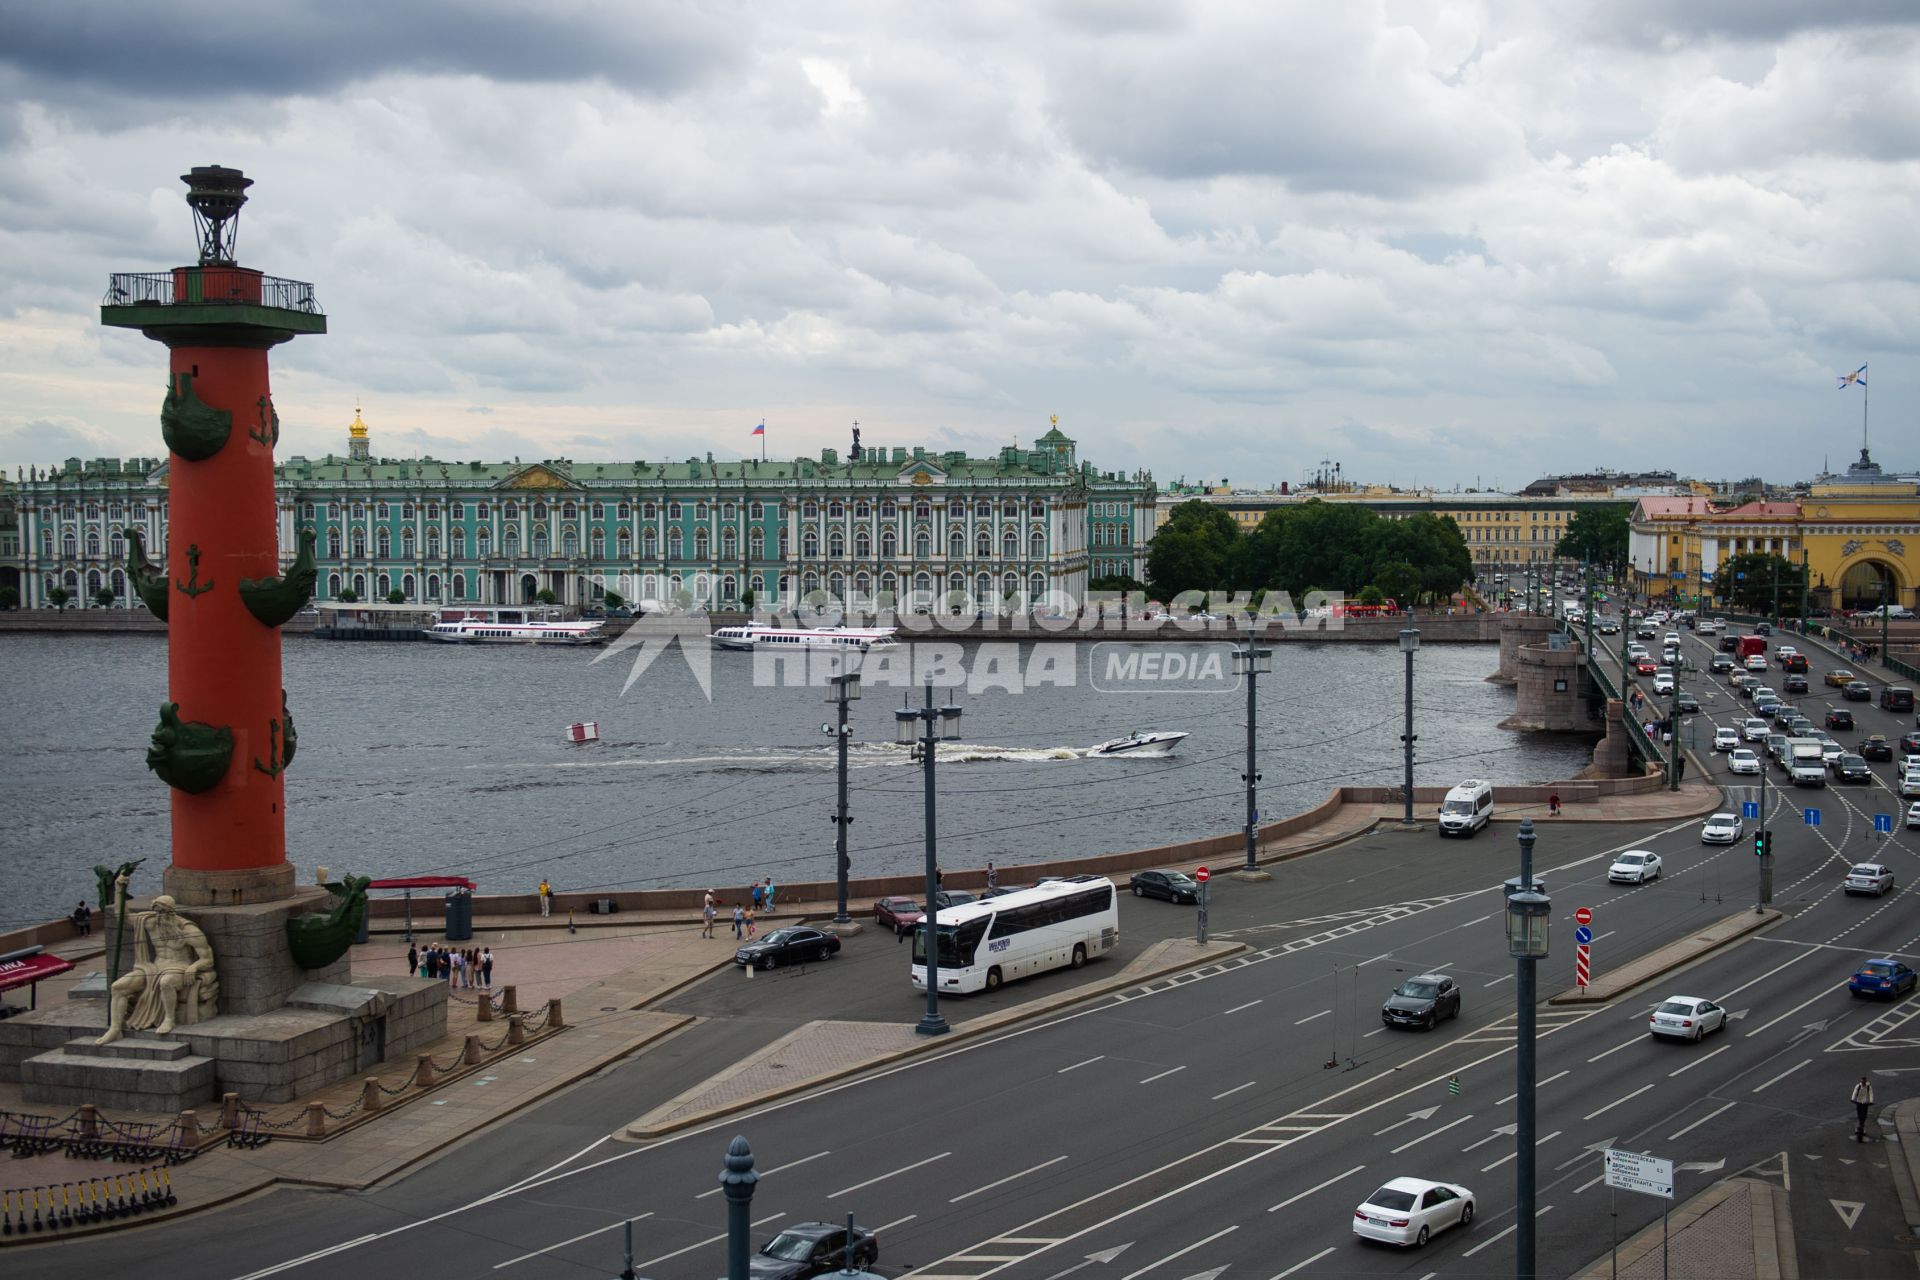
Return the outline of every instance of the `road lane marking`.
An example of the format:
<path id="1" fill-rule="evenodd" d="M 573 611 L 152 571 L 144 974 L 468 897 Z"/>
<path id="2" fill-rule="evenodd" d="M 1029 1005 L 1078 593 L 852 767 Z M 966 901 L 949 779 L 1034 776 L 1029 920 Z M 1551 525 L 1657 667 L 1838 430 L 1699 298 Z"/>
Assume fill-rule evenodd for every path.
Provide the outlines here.
<path id="1" fill-rule="evenodd" d="M 1752 1089 L 1751 1092 L 1757 1093 L 1765 1089 L 1810 1064 L 1813 1059 L 1806 1059 Z"/>
<path id="2" fill-rule="evenodd" d="M 1032 1173 L 1069 1159 L 1065 1154 L 1060 1156 L 949 1199 L 949 1203 L 954 1204 L 999 1187 Z"/>
<path id="3" fill-rule="evenodd" d="M 1285 1277 L 1291 1276 L 1334 1252 L 1334 1247 L 1329 1247 L 1277 1274 L 1271 1280 L 1285 1280 Z"/>
<path id="4" fill-rule="evenodd" d="M 1141 1086 L 1161 1079 L 1186 1069 L 1185 1065 L 1181 1065 L 1167 1070 L 1146 1078 L 1138 1082 Z"/>
<path id="5" fill-rule="evenodd" d="M 1474 1255 L 1516 1231 L 1517 1223 L 1508 1226 L 1495 1235 L 1490 1237 L 1479 1244 L 1463 1252 L 1462 1257 L 1470 1257 Z"/>
<path id="6" fill-rule="evenodd" d="M 764 1178 L 796 1167 L 831 1154 L 831 1152 L 824 1150 L 760 1173 L 759 1177 Z M 707 1191 L 698 1193 L 695 1198 L 701 1199 L 720 1194 L 725 1188 L 715 1187 Z"/>
<path id="7" fill-rule="evenodd" d="M 913 1170 L 948 1157 L 953 1153 L 949 1151 L 914 1163 L 886 1174 L 881 1175 L 846 1188 L 830 1193 L 829 1198 L 836 1198 L 867 1187 L 890 1178 Z"/>
<path id="8" fill-rule="evenodd" d="M 1308 1196 L 1367 1168 L 1364 1164 L 1352 1168 L 1343 1173 L 1330 1178 L 1287 1199 L 1269 1208 L 1268 1212 L 1274 1212 L 1287 1207 Z"/>
<path id="9" fill-rule="evenodd" d="M 1511 974 L 1507 974 L 1483 984 L 1483 988 L 1490 988 L 1504 982 L 1514 980 L 1515 975 Z"/>
<path id="10" fill-rule="evenodd" d="M 1174 1260 L 1230 1233 L 1239 1229 L 1237 1224 L 1223 1229 L 1205 1238 L 1130 1273 L 1122 1280 L 1133 1280 L 1166 1263 Z"/>
<path id="11" fill-rule="evenodd" d="M 1778 966 L 1723 994 L 1718 1002 L 1724 1004 L 1730 997 L 1807 958 L 1815 953 L 1811 950 L 1806 950 Z"/>
<path id="12" fill-rule="evenodd" d="M 1413 1139 L 1391 1150 L 1390 1154 L 1397 1154 L 1415 1145 L 1461 1124 L 1472 1118 L 1470 1114 Z"/>
<path id="13" fill-rule="evenodd" d="M 1642 1043 L 1646 1038 L 1645 1033 L 1635 1036 L 1629 1040 L 1588 1058 L 1587 1063 L 1596 1062 L 1635 1044 Z"/>
<path id="14" fill-rule="evenodd" d="M 1654 1085 L 1650 1083 L 1583 1117 L 1583 1120 L 1589 1121 L 1606 1112 L 1652 1089 Z"/>
<path id="15" fill-rule="evenodd" d="M 636 1273 L 664 1261 L 672 1259 L 727 1239 L 727 1233 L 723 1232 L 669 1253 L 634 1264 Z M 757 1227 L 786 1216 L 785 1212 L 779 1212 L 754 1222 L 749 1225 Z"/>
<path id="16" fill-rule="evenodd" d="M 1746 1037 L 1750 1038 L 1757 1035 L 1819 1000 L 1828 998 L 1835 992 L 1846 988 L 1848 984 L 1844 981 L 1821 990 L 1812 997 L 1777 1016 L 1768 1022 L 1747 1032 Z"/>
<path id="17" fill-rule="evenodd" d="M 280 1263 L 261 1270 L 250 1273 L 240 1280 L 255 1280 L 280 1273 L 321 1259 L 332 1254 L 355 1248 L 367 1243 L 377 1238 L 377 1234 L 370 1233 L 307 1255 Z"/>
<path id="18" fill-rule="evenodd" d="M 502 1262 L 494 1265 L 493 1270 L 500 1270 L 524 1261 L 539 1257 L 572 1244 L 618 1229 L 624 1225 L 626 1221 L 637 1221 L 654 1216 L 651 1211 L 637 1215 L 631 1219 L 623 1219 L 610 1224 Z"/>
<path id="19" fill-rule="evenodd" d="M 1388 1029 L 1384 1026 L 1373 1031 L 1364 1034 L 1361 1038 L 1370 1038 L 1384 1033 Z"/>
<path id="20" fill-rule="evenodd" d="M 1668 1141 L 1676 1140 L 1726 1111 L 1737 1104 L 1734 1102 L 1728 1102 L 1707 1115 L 1678 1131 L 1668 1136 Z"/>
<path id="21" fill-rule="evenodd" d="M 1331 1008 L 1295 1021 L 1294 1025 L 1298 1026 L 1318 1019 L 1322 1017 L 1329 1016 L 1332 1012 Z"/>
<path id="22" fill-rule="evenodd" d="M 1238 1012 L 1255 1006 L 1263 1003 L 1263 999 L 1255 999 L 1228 1009 L 1223 1011 L 1222 1016 Z"/>
<path id="23" fill-rule="evenodd" d="M 1561 1078 L 1570 1074 L 1570 1069 L 1561 1071 L 1535 1084 L 1536 1091 Z M 1517 1093 L 1511 1093 L 1501 1100 L 1497 1105 L 1504 1105 L 1517 1099 Z"/>
<path id="24" fill-rule="evenodd" d="M 1481 1169 L 1482 1173 L 1488 1172 L 1517 1158 L 1518 1151 L 1517 1146 L 1515 1151 L 1509 1153 Z M 1555 1131 L 1544 1137 L 1536 1140 L 1536 1148 L 1555 1137 L 1559 1136 L 1562 1131 Z"/>
<path id="25" fill-rule="evenodd" d="M 1696 1058 L 1680 1068 L 1668 1073 L 1669 1078 L 1675 1077 L 1730 1049 L 1732 1045 L 1724 1045 L 1719 1048 Z"/>
<path id="26" fill-rule="evenodd" d="M 1097 1062 L 1103 1060 L 1106 1055 L 1099 1055 L 1056 1070 L 1056 1074 L 1063 1074 Z"/>
<path id="27" fill-rule="evenodd" d="M 882 1225 L 873 1229 L 875 1235 L 894 1229 L 916 1219 L 919 1214 L 909 1214 L 904 1217 Z"/>
<path id="28" fill-rule="evenodd" d="M 1249 1081 L 1241 1085 L 1215 1095 L 1210 1099 L 1216 1101 L 1253 1086 L 1257 1081 Z"/>
<path id="29" fill-rule="evenodd" d="M 1578 1194 L 1591 1187 L 1603 1181 L 1605 1177 L 1605 1171 L 1582 1184 L 1574 1189 L 1574 1194 Z"/>

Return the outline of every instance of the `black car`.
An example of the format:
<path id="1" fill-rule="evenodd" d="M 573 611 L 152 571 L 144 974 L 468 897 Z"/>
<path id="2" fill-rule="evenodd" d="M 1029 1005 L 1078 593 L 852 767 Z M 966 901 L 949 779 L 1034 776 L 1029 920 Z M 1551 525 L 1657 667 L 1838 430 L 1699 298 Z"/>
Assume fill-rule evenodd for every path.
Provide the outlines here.
<path id="1" fill-rule="evenodd" d="M 1893 757 L 1893 744 L 1884 735 L 1874 734 L 1863 740 L 1859 747 L 1860 753 L 1865 760 L 1891 761 Z"/>
<path id="2" fill-rule="evenodd" d="M 1829 730 L 1852 730 L 1856 727 L 1853 715 L 1850 710 L 1839 708 L 1830 708 L 1824 718 L 1825 728 Z"/>
<path id="3" fill-rule="evenodd" d="M 1730 633 L 1724 633 L 1719 637 L 1718 648 L 1721 653 L 1731 654 L 1737 652 L 1738 646 L 1738 637 Z"/>
<path id="4" fill-rule="evenodd" d="M 1146 871 L 1132 875 L 1129 884 L 1133 895 L 1137 897 L 1151 896 L 1177 903 L 1197 903 L 1200 884 L 1186 873 L 1175 871 Z"/>
<path id="5" fill-rule="evenodd" d="M 1842 754 L 1833 761 L 1829 767 L 1834 777 L 1843 782 L 1869 783 L 1872 779 L 1872 774 L 1864 758 L 1858 755 Z"/>
<path id="6" fill-rule="evenodd" d="M 1753 629 L 1753 634 L 1761 636 L 1768 636 L 1772 634 L 1772 626 L 1764 621 L 1755 625 Z"/>
<path id="7" fill-rule="evenodd" d="M 1840 691 L 1843 699 L 1849 701 L 1871 702 L 1873 698 L 1873 688 L 1862 681 L 1856 680 L 1843 686 Z"/>
<path id="8" fill-rule="evenodd" d="M 1920 753 L 1920 731 L 1906 733 L 1900 740 L 1900 750 L 1903 756 L 1912 756 Z"/>
<path id="9" fill-rule="evenodd" d="M 1701 709 L 1700 704 L 1696 696 L 1690 692 L 1682 691 L 1675 695 L 1674 710 L 1676 714 L 1683 713 L 1698 713 Z"/>
<path id="10" fill-rule="evenodd" d="M 807 926 L 794 926 L 773 931 L 738 948 L 733 961 L 738 966 L 769 969 L 779 965 L 830 958 L 840 950 L 841 942 L 837 936 Z"/>
<path id="11" fill-rule="evenodd" d="M 1724 674 L 1732 671 L 1734 663 L 1730 654 L 1723 652 L 1714 654 L 1710 662 L 1710 672 L 1718 674 Z"/>
<path id="12" fill-rule="evenodd" d="M 960 890 L 937 890 L 934 896 L 934 906 L 936 911 L 973 902 L 976 895 Z"/>
<path id="13" fill-rule="evenodd" d="M 1418 1026 L 1431 1029 L 1442 1019 L 1460 1016 L 1461 990 L 1448 974 L 1425 974 L 1409 978 L 1390 995 L 1381 1010 L 1382 1022 L 1389 1026 Z"/>
<path id="14" fill-rule="evenodd" d="M 1809 682 L 1805 675 L 1794 674 L 1786 676 L 1782 689 L 1787 695 L 1803 695 L 1809 693 Z"/>
<path id="15" fill-rule="evenodd" d="M 750 1259 L 749 1275 L 757 1280 L 801 1280 L 842 1269 L 847 1261 L 847 1230 L 844 1224 L 808 1222 L 794 1225 L 780 1232 Z M 871 1268 L 879 1256 L 877 1238 L 873 1232 L 856 1226 L 853 1230 L 852 1266 L 856 1271 Z"/>

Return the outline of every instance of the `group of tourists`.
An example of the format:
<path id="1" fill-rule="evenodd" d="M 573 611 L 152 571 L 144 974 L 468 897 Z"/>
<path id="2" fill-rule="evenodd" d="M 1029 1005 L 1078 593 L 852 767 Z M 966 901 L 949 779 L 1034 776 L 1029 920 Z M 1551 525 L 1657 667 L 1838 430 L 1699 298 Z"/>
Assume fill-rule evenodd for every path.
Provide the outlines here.
<path id="1" fill-rule="evenodd" d="M 423 951 L 411 944 L 407 953 L 409 972 L 424 978 L 446 979 L 450 987 L 492 989 L 493 960 L 490 947 L 459 949 L 430 945 Z"/>

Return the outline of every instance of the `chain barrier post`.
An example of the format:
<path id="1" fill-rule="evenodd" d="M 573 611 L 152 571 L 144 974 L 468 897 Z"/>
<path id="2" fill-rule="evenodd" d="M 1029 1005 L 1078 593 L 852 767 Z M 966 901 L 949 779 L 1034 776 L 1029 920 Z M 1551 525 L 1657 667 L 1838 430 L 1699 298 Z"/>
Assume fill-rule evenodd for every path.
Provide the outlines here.
<path id="1" fill-rule="evenodd" d="M 377 1077 L 369 1076 L 364 1079 L 360 1105 L 370 1113 L 376 1113 L 381 1110 L 383 1103 L 381 1088 Z"/>
<path id="2" fill-rule="evenodd" d="M 197 1149 L 201 1138 L 200 1126 L 196 1110 L 188 1109 L 182 1111 L 179 1116 L 174 1146 L 192 1149 Z"/>
<path id="3" fill-rule="evenodd" d="M 222 1101 L 222 1116 L 221 1121 L 222 1127 L 230 1131 L 238 1127 L 240 1095 L 234 1091 L 223 1094 Z"/>
<path id="4" fill-rule="evenodd" d="M 491 1001 L 483 996 L 476 1004 L 477 1021 L 483 1023 L 491 1023 L 493 1019 L 493 1010 Z"/>
<path id="5" fill-rule="evenodd" d="M 431 1056 L 427 1054 L 418 1054 L 417 1058 L 415 1074 L 414 1078 L 419 1087 L 423 1089 L 432 1087 L 433 1083 L 434 1071 Z"/>
<path id="6" fill-rule="evenodd" d="M 507 1040 L 507 1044 L 517 1046 L 525 1043 L 526 1033 L 523 1014 L 516 1012 L 509 1015 Z"/>
<path id="7" fill-rule="evenodd" d="M 482 1053 L 479 1036 L 470 1034 L 464 1038 L 464 1045 L 461 1060 L 462 1065 L 476 1065 L 481 1061 Z"/>
<path id="8" fill-rule="evenodd" d="M 306 1124 L 305 1134 L 309 1137 L 321 1137 L 325 1135 L 326 1113 L 324 1106 L 318 1102 L 308 1104 L 305 1114 Z"/>
<path id="9" fill-rule="evenodd" d="M 500 1012 L 514 1013 L 519 1011 L 516 985 L 506 985 L 503 989 L 503 997 Z"/>
<path id="10" fill-rule="evenodd" d="M 562 1006 L 562 1000 L 558 997 L 554 997 L 548 1001 L 547 1028 L 556 1030 L 565 1027 Z"/>

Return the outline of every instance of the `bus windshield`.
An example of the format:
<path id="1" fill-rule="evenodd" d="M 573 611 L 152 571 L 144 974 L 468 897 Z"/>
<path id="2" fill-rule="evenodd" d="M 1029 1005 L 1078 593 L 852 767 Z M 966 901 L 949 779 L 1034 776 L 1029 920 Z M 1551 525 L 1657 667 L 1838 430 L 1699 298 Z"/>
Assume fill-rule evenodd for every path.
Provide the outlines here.
<path id="1" fill-rule="evenodd" d="M 938 927 L 939 944 L 938 963 L 942 968 L 952 969 L 970 965 L 974 962 L 974 956 L 985 933 L 988 921 L 982 918 L 959 926 L 943 925 Z M 923 924 L 915 928 L 913 962 L 924 965 L 926 961 L 925 928 Z"/>

